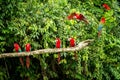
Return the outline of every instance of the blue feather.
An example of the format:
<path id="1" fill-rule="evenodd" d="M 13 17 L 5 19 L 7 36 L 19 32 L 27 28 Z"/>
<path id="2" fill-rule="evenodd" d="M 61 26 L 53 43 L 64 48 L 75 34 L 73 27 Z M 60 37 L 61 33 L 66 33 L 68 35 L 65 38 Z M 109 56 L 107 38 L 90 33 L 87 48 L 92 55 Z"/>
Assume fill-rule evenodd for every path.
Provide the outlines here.
<path id="1" fill-rule="evenodd" d="M 98 29 L 98 31 L 102 30 L 103 24 L 99 24 Z"/>

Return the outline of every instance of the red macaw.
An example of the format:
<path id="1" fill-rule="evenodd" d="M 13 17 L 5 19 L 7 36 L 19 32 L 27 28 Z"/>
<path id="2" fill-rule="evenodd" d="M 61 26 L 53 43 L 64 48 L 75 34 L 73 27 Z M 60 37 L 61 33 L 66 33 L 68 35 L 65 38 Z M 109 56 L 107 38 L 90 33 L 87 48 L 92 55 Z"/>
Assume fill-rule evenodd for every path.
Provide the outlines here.
<path id="1" fill-rule="evenodd" d="M 72 38 L 67 39 L 70 41 L 70 47 L 72 47 L 76 46 L 75 40 L 76 39 Z M 74 52 L 74 56 L 77 61 L 77 56 L 76 52 Z"/>
<path id="2" fill-rule="evenodd" d="M 61 40 L 58 38 L 56 38 L 56 48 L 60 48 L 61 46 Z M 60 57 L 61 57 L 60 53 L 58 53 L 58 64 L 60 61 Z"/>
<path id="3" fill-rule="evenodd" d="M 21 48 L 20 47 L 17 43 L 14 43 L 14 48 L 16 52 L 22 52 Z M 24 66 L 23 58 L 20 57 L 19 59 L 22 66 Z"/>
<path id="4" fill-rule="evenodd" d="M 88 23 L 88 22 L 85 17 L 81 14 L 78 15 L 77 13 L 75 16 L 77 20 L 81 21 L 81 20 L 85 22 L 87 25 Z"/>
<path id="5" fill-rule="evenodd" d="M 75 45 L 75 40 L 76 39 L 72 38 L 67 39 L 70 41 L 70 47 L 74 47 L 76 44 Z"/>
<path id="6" fill-rule="evenodd" d="M 25 48 L 26 52 L 27 52 L 31 51 L 31 47 L 29 43 L 28 42 L 25 46 Z M 29 56 L 26 56 L 26 67 L 29 68 L 30 66 L 30 60 Z"/>
<path id="7" fill-rule="evenodd" d="M 102 17 L 99 24 L 98 29 L 98 39 L 100 37 L 102 30 L 102 28 L 105 22 L 105 18 L 103 17 Z"/>
<path id="8" fill-rule="evenodd" d="M 106 4 L 105 3 L 102 5 L 106 10 L 110 10 L 110 7 Z"/>
<path id="9" fill-rule="evenodd" d="M 78 14 L 74 12 L 75 13 L 71 13 L 68 17 L 69 21 L 71 19 L 77 19 L 79 21 L 83 21 L 88 24 L 88 22 L 85 17 L 81 14 Z"/>

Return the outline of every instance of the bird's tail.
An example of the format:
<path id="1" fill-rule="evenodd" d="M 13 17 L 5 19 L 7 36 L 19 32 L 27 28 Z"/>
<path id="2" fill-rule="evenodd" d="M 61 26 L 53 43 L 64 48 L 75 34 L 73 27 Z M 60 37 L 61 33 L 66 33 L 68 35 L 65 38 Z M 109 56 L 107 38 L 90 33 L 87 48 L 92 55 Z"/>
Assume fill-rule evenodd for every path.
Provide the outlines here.
<path id="1" fill-rule="evenodd" d="M 86 20 L 88 19 L 83 19 L 83 21 L 87 24 L 88 24 L 90 23 Z"/>
<path id="2" fill-rule="evenodd" d="M 29 56 L 26 56 L 26 66 L 28 70 L 30 66 L 30 60 Z"/>
<path id="3" fill-rule="evenodd" d="M 102 30 L 98 31 L 98 37 L 99 39 L 102 31 Z"/>
<path id="4" fill-rule="evenodd" d="M 60 58 L 61 56 L 59 51 L 58 56 L 58 60 L 57 58 L 59 64 L 60 61 Z"/>
<path id="5" fill-rule="evenodd" d="M 78 58 L 78 56 L 76 52 L 75 52 L 74 51 L 74 55 L 76 62 Z"/>
<path id="6" fill-rule="evenodd" d="M 19 58 L 19 59 L 22 66 L 24 66 L 24 62 L 22 57 Z"/>

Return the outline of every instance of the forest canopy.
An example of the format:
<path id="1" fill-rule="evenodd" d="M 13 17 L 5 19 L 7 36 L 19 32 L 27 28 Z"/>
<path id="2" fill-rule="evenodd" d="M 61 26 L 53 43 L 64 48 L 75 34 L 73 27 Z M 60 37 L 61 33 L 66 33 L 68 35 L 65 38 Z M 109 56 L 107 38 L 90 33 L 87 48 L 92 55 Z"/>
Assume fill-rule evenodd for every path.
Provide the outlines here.
<path id="1" fill-rule="evenodd" d="M 32 51 L 41 49 L 56 48 L 64 48 L 73 47 L 82 41 L 89 39 L 95 39 L 90 45 L 83 49 L 79 51 L 71 52 L 65 52 L 50 54 L 46 53 L 46 54 L 35 55 L 22 57 L 4 58 L 0 58 L 0 80 L 119 80 L 120 78 L 120 21 L 120 2 L 116 0 L 60 0 L 0 0 L 0 54 L 7 53 L 19 52 Z M 19 48 L 18 50 L 14 48 L 15 44 Z M 75 45 L 72 43 L 75 42 Z M 21 60 L 23 63 L 22 65 Z M 56 45 L 59 44 L 61 45 Z"/>

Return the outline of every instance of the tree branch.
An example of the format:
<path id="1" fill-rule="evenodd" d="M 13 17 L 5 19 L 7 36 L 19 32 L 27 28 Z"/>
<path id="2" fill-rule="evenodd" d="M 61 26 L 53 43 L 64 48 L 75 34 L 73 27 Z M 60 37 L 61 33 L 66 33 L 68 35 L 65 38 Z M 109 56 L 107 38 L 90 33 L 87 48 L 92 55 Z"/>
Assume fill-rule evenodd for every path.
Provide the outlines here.
<path id="1" fill-rule="evenodd" d="M 78 51 L 87 46 L 90 42 L 95 41 L 93 39 L 90 39 L 83 41 L 78 44 L 77 46 L 73 47 L 66 48 L 62 48 L 56 49 L 58 48 L 50 49 L 52 48 L 48 49 L 42 49 L 29 52 L 13 53 L 6 53 L 0 54 L 0 58 L 11 57 L 16 57 L 25 56 L 29 56 L 37 54 L 41 54 L 50 53 L 65 52 L 69 52 Z"/>

